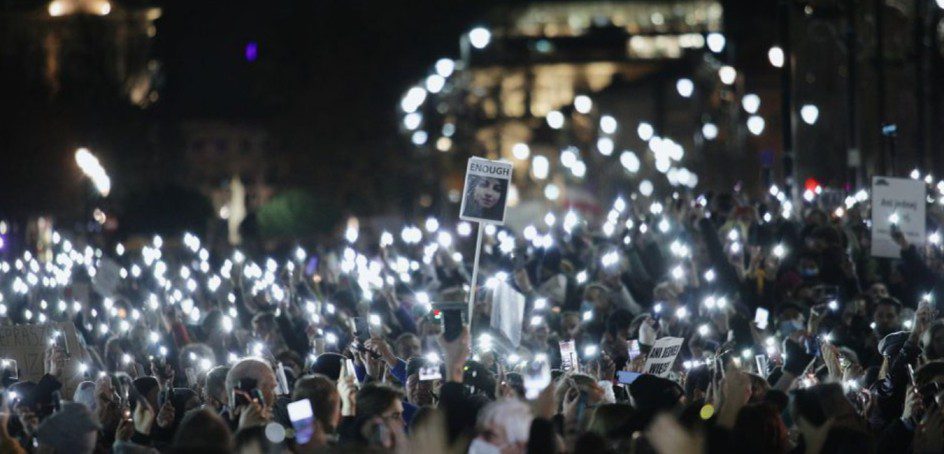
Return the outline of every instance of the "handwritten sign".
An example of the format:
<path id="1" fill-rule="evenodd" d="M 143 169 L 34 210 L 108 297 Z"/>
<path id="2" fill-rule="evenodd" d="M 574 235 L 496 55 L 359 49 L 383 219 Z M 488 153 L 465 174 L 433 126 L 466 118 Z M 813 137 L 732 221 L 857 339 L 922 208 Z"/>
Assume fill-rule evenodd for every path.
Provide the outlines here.
<path id="1" fill-rule="evenodd" d="M 671 337 L 664 337 L 657 340 L 654 345 L 647 358 L 644 368 L 645 373 L 651 374 L 662 377 L 667 376 L 671 370 L 676 358 L 679 353 L 684 340 L 683 338 Z"/>
<path id="2" fill-rule="evenodd" d="M 78 370 L 79 363 L 87 360 L 87 353 L 77 336 L 74 325 L 70 323 L 56 323 L 58 324 L 30 325 L 0 326 L 0 358 L 8 358 L 16 360 L 19 370 L 19 380 L 38 382 L 45 373 L 44 366 L 45 351 L 50 345 L 50 341 L 56 332 L 65 336 L 66 346 L 70 355 L 65 367 L 62 377 L 64 388 L 63 396 L 72 396 L 67 391 L 74 390 L 75 386 L 83 379 L 82 375 Z"/>
<path id="3" fill-rule="evenodd" d="M 926 229 L 925 218 L 925 201 L 926 193 L 924 181 L 901 178 L 881 177 L 872 178 L 872 196 L 871 255 L 879 257 L 900 258 L 900 246 L 892 239 L 891 230 L 893 224 L 899 228 L 909 243 L 915 245 L 920 248 L 925 242 Z"/>

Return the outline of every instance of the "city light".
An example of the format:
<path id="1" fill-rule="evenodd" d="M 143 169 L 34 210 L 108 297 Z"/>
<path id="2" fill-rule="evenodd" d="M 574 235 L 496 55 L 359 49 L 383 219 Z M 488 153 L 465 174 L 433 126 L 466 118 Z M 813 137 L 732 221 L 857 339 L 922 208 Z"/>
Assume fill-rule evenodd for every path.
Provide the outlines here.
<path id="1" fill-rule="evenodd" d="M 768 58 L 772 66 L 779 68 L 783 68 L 785 61 L 785 56 L 783 50 L 778 46 L 774 46 L 769 49 L 768 54 Z"/>
<path id="2" fill-rule="evenodd" d="M 727 85 L 731 85 L 736 81 L 737 71 L 733 67 L 725 65 L 720 68 L 718 72 L 719 77 L 722 82 Z"/>
<path id="3" fill-rule="evenodd" d="M 515 158 L 521 160 L 527 160 L 530 156 L 530 149 L 528 145 L 524 143 L 516 143 L 512 148 L 512 153 Z"/>
<path id="4" fill-rule="evenodd" d="M 717 126 L 713 123 L 705 123 L 702 127 L 702 133 L 703 137 L 707 140 L 714 140 L 717 136 L 719 131 Z"/>
<path id="5" fill-rule="evenodd" d="M 541 155 L 535 155 L 532 160 L 531 167 L 532 173 L 535 178 L 539 180 L 543 180 L 548 177 L 549 169 L 549 162 L 547 158 Z"/>
<path id="6" fill-rule="evenodd" d="M 750 114 L 756 114 L 759 108 L 761 101 L 758 95 L 751 93 L 745 95 L 742 99 L 742 106 L 745 111 Z"/>
<path id="7" fill-rule="evenodd" d="M 819 116 L 819 110 L 817 106 L 810 104 L 806 104 L 801 107 L 800 112 L 802 120 L 809 125 L 815 124 Z"/>
<path id="8" fill-rule="evenodd" d="M 724 49 L 726 42 L 724 35 L 717 33 L 709 33 L 706 39 L 707 45 L 710 51 L 714 53 L 721 53 Z"/>
<path id="9" fill-rule="evenodd" d="M 97 158 L 87 148 L 79 148 L 75 154 L 75 159 L 77 164 L 82 171 L 92 182 L 96 189 L 102 197 L 107 197 L 110 192 L 111 186 L 111 182 L 109 177 Z"/>
<path id="10" fill-rule="evenodd" d="M 626 170 L 632 173 L 637 173 L 640 168 L 640 161 L 634 152 L 627 150 L 621 153 L 620 158 L 620 162 Z"/>
<path id="11" fill-rule="evenodd" d="M 765 126 L 765 122 L 763 118 L 754 114 L 753 116 L 749 117 L 747 121 L 747 125 L 748 129 L 753 135 L 757 136 L 763 133 Z"/>
<path id="12" fill-rule="evenodd" d="M 574 100 L 574 107 L 576 111 L 582 114 L 586 114 L 590 112 L 593 104 L 591 99 L 585 95 L 577 95 Z"/>
<path id="13" fill-rule="evenodd" d="M 559 129 L 563 127 L 564 121 L 564 117 L 562 113 L 558 111 L 554 110 L 549 112 L 546 117 L 547 124 L 553 129 Z"/>
<path id="14" fill-rule="evenodd" d="M 600 128 L 603 133 L 608 134 L 613 134 L 616 130 L 618 125 L 616 119 L 609 115 L 603 115 L 600 120 Z"/>
<path id="15" fill-rule="evenodd" d="M 678 80 L 676 84 L 676 88 L 678 92 L 681 96 L 685 98 L 689 98 L 693 93 L 694 88 L 694 84 L 691 79 L 683 78 Z"/>
<path id="16" fill-rule="evenodd" d="M 637 134 L 641 140 L 648 142 L 654 135 L 654 130 L 651 124 L 644 122 L 640 122 L 637 128 Z"/>
<path id="17" fill-rule="evenodd" d="M 451 76 L 455 69 L 455 62 L 451 59 L 443 58 L 438 60 L 435 64 L 435 70 L 438 75 L 444 78 L 447 78 Z"/>
<path id="18" fill-rule="evenodd" d="M 491 38 L 491 32 L 487 29 L 483 27 L 477 27 L 470 31 L 468 35 L 470 44 L 477 49 L 483 49 L 489 45 Z"/>

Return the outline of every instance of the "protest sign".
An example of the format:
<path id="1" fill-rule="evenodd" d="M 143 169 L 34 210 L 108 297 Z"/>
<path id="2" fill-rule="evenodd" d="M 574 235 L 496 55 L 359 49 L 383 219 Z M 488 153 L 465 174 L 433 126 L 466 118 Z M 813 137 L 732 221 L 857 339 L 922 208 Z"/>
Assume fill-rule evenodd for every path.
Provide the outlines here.
<path id="1" fill-rule="evenodd" d="M 507 197 L 512 174 L 512 165 L 506 162 L 494 161 L 474 157 L 469 159 L 460 210 L 460 219 L 492 223 L 500 225 L 504 223 L 507 201 Z"/>
<path id="2" fill-rule="evenodd" d="M 65 337 L 65 346 L 69 356 L 61 378 L 64 386 L 64 391 L 71 391 L 82 379 L 82 375 L 79 371 L 79 364 L 88 359 L 84 346 L 79 342 L 73 323 L 55 323 L 57 324 L 0 326 L 0 358 L 7 358 L 16 360 L 19 370 L 19 381 L 29 381 L 38 382 L 45 372 L 44 367 L 45 352 L 56 332 Z"/>
<path id="3" fill-rule="evenodd" d="M 920 247 L 924 244 L 926 231 L 925 216 L 925 201 L 926 193 L 924 181 L 901 178 L 881 177 L 873 177 L 872 181 L 871 256 L 894 258 L 900 258 L 900 247 L 892 238 L 891 233 L 893 225 L 900 229 L 909 243 Z"/>
<path id="4" fill-rule="evenodd" d="M 507 338 L 511 345 L 516 348 L 520 345 L 521 339 L 522 329 L 521 329 L 525 306 L 525 297 L 506 282 L 500 282 L 493 290 L 491 317 L 490 324 L 491 328 L 500 332 Z"/>
<path id="5" fill-rule="evenodd" d="M 662 377 L 666 376 L 670 372 L 672 367 L 684 341 L 684 338 L 670 337 L 663 337 L 656 341 L 647 358 L 644 368 L 644 372 Z"/>

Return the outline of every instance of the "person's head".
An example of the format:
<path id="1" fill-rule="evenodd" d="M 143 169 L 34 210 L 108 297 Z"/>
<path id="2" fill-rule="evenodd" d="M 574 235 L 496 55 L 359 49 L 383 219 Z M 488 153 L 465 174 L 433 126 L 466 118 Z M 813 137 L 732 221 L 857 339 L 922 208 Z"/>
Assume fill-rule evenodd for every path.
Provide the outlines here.
<path id="1" fill-rule="evenodd" d="M 474 205 L 484 210 L 489 210 L 499 205 L 503 196 L 502 180 L 501 179 L 478 176 L 470 176 L 471 194 Z"/>
<path id="2" fill-rule="evenodd" d="M 610 313 L 606 320 L 606 334 L 613 337 L 617 340 L 626 343 L 624 342 L 633 336 L 630 329 L 633 324 L 634 318 L 631 312 L 625 309 L 619 309 Z"/>
<path id="3" fill-rule="evenodd" d="M 92 413 L 85 405 L 73 402 L 63 402 L 59 411 L 46 418 L 39 426 L 36 435 L 38 446 L 35 452 L 45 454 L 62 454 L 69 453 L 84 454 L 93 452 L 96 446 L 98 430 L 102 428 Z"/>
<path id="4" fill-rule="evenodd" d="M 763 402 L 761 403 L 747 405 L 741 409 L 737 416 L 733 433 L 738 433 L 739 445 L 738 452 L 786 453 L 789 447 L 788 432 L 775 406 L 769 403 Z"/>
<path id="5" fill-rule="evenodd" d="M 73 397 L 73 401 L 84 405 L 94 413 L 97 408 L 97 399 L 95 395 L 95 383 L 90 381 L 82 381 L 77 387 Z"/>
<path id="6" fill-rule="evenodd" d="M 221 408 L 228 400 L 226 386 L 226 378 L 230 369 L 226 366 L 217 366 L 209 371 L 205 377 L 205 384 L 203 387 L 203 398 L 206 403 L 216 409 Z"/>
<path id="7" fill-rule="evenodd" d="M 880 282 L 874 282 L 869 288 L 867 292 L 869 299 L 874 303 L 876 303 L 882 299 L 890 297 L 887 287 L 884 283 Z"/>
<path id="8" fill-rule="evenodd" d="M 137 377 L 133 382 L 133 385 L 140 396 L 144 397 L 153 408 L 159 408 L 158 395 L 161 389 L 160 383 L 155 377 L 149 376 Z"/>
<path id="9" fill-rule="evenodd" d="M 416 356 L 420 356 L 422 351 L 420 339 L 414 333 L 403 333 L 396 339 L 395 344 L 396 352 L 397 356 L 406 360 Z"/>
<path id="10" fill-rule="evenodd" d="M 271 312 L 259 312 L 251 320 L 253 335 L 255 338 L 265 341 L 271 341 L 274 336 L 278 333 L 278 326 L 276 320 L 275 314 Z"/>
<path id="11" fill-rule="evenodd" d="M 602 284 L 591 284 L 585 289 L 583 299 L 593 305 L 593 308 L 596 314 L 604 314 L 608 313 L 611 305 L 610 299 L 608 296 L 608 291 Z"/>
<path id="12" fill-rule="evenodd" d="M 900 302 L 893 298 L 887 297 L 879 300 L 876 305 L 873 314 L 873 321 L 875 324 L 875 329 L 880 336 L 884 336 L 900 329 L 900 324 L 899 315 L 901 308 Z"/>
<path id="13" fill-rule="evenodd" d="M 243 428 L 237 431 L 234 437 L 235 451 L 238 454 L 264 454 L 281 452 L 280 445 L 271 441 L 266 433 L 267 426 L 261 425 L 256 425 Z"/>
<path id="14" fill-rule="evenodd" d="M 675 286 L 669 282 L 661 282 L 653 290 L 653 298 L 654 302 L 663 304 L 662 311 L 670 313 L 674 312 L 679 303 L 678 292 Z"/>
<path id="15" fill-rule="evenodd" d="M 625 429 L 630 426 L 631 421 L 635 413 L 633 407 L 625 403 L 602 404 L 594 410 L 588 429 L 591 432 L 593 432 L 605 438 L 612 438 L 621 436 L 626 432 Z"/>
<path id="16" fill-rule="evenodd" d="M 939 319 L 932 323 L 922 336 L 921 340 L 921 344 L 926 360 L 939 360 L 944 359 L 944 320 Z"/>
<path id="17" fill-rule="evenodd" d="M 297 381 L 292 396 L 293 401 L 305 398 L 309 400 L 316 419 L 325 433 L 332 433 L 336 431 L 341 419 L 341 400 L 335 382 L 323 375 L 317 374 L 304 377 Z"/>
<path id="18" fill-rule="evenodd" d="M 233 448 L 232 443 L 232 435 L 227 424 L 217 412 L 205 408 L 188 411 L 183 417 L 174 435 L 173 445 L 174 451 L 189 452 L 231 452 Z"/>
<path id="19" fill-rule="evenodd" d="M 227 374 L 225 384 L 227 396 L 229 401 L 233 393 L 233 390 L 240 387 L 240 382 L 255 380 L 255 387 L 261 391 L 265 401 L 265 406 L 271 408 L 275 401 L 275 389 L 277 384 L 275 375 L 268 363 L 256 358 L 244 358 L 232 366 Z M 235 406 L 235 402 L 230 402 L 230 407 Z"/>
<path id="20" fill-rule="evenodd" d="M 371 418 L 378 417 L 384 420 L 388 425 L 403 428 L 403 406 L 401 401 L 403 397 L 403 393 L 398 389 L 386 384 L 368 383 L 357 393 L 356 400 L 356 416 L 359 418 Z"/>
<path id="21" fill-rule="evenodd" d="M 522 451 L 527 444 L 530 428 L 533 417 L 530 406 L 517 399 L 504 399 L 487 404 L 479 413 L 476 425 L 480 440 L 502 450 L 510 446 L 518 447 L 518 452 Z"/>

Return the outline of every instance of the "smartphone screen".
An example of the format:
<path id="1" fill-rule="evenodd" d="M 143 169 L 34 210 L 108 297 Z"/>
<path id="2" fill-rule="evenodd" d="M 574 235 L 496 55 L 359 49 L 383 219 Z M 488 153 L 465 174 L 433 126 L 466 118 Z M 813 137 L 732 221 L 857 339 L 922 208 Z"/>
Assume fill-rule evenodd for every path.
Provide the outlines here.
<path id="1" fill-rule="evenodd" d="M 355 333 L 357 338 L 362 344 L 370 339 L 370 334 L 368 322 L 366 318 L 362 317 L 354 317 L 355 329 Z"/>
<path id="2" fill-rule="evenodd" d="M 533 361 L 527 365 L 523 380 L 527 399 L 535 399 L 551 382 L 551 374 L 549 364 L 545 361 Z"/>
<path id="3" fill-rule="evenodd" d="M 297 444 L 302 445 L 310 441 L 314 431 L 314 417 L 311 405 L 309 399 L 302 399 L 294 402 L 290 402 L 287 406 L 287 411 L 295 432 L 295 439 Z"/>
<path id="4" fill-rule="evenodd" d="M 428 365 L 421 367 L 419 371 L 419 379 L 422 381 L 434 380 L 438 380 L 442 378 L 439 364 L 428 364 Z"/>
<path id="5" fill-rule="evenodd" d="M 634 372 L 621 370 L 617 372 L 617 379 L 620 384 L 628 385 L 633 383 L 638 377 L 642 375 L 642 374 Z"/>
<path id="6" fill-rule="evenodd" d="M 461 333 L 462 327 L 462 318 L 460 309 L 445 309 L 442 311 L 443 317 L 443 322 L 444 336 L 445 340 L 451 342 L 458 338 Z"/>
<path id="7" fill-rule="evenodd" d="M 630 362 L 636 359 L 641 353 L 638 339 L 629 340 L 628 357 Z"/>
<path id="8" fill-rule="evenodd" d="M 756 310 L 755 315 L 754 322 L 760 330 L 766 329 L 768 324 L 769 312 L 766 308 L 758 307 Z"/>
<path id="9" fill-rule="evenodd" d="M 317 255 L 313 255 L 308 261 L 306 265 L 305 272 L 306 276 L 312 276 L 317 272 L 318 266 L 318 259 Z"/>
<path id="10" fill-rule="evenodd" d="M 576 369 L 577 363 L 577 358 L 575 346 L 575 342 L 571 340 L 569 341 L 563 341 L 559 342 L 560 351 L 563 371 L 568 371 Z"/>

